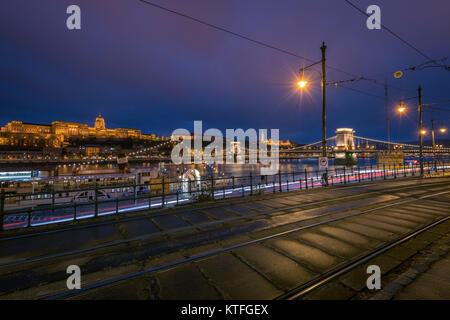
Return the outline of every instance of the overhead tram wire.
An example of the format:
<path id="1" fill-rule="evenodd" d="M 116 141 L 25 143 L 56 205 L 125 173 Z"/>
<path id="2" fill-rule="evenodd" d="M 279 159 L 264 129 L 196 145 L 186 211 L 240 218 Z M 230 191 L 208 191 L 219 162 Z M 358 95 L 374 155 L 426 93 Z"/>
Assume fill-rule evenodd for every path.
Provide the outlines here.
<path id="1" fill-rule="evenodd" d="M 394 32 L 389 28 L 383 24 L 381 24 L 382 28 L 389 32 L 391 34 L 398 39 L 411 48 L 419 54 L 424 57 L 428 60 L 435 62 L 437 61 L 424 53 L 416 47 L 404 39 Z M 370 15 L 365 12 L 357 6 L 350 1 L 348 0 L 343 0 L 347 3 L 365 16 L 370 18 Z"/>
<path id="2" fill-rule="evenodd" d="M 306 57 L 299 55 L 288 50 L 283 49 L 249 37 L 227 29 L 191 16 L 171 9 L 165 7 L 152 2 L 148 0 L 137 0 L 142 3 L 159 9 L 167 12 L 187 19 L 201 24 L 220 31 L 248 41 L 253 43 L 276 51 L 296 58 L 304 60 L 309 62 L 314 63 L 315 61 Z M 366 80 L 370 80 L 375 84 L 379 86 L 384 88 L 386 84 L 382 84 L 377 81 L 373 79 L 369 79 L 335 67 L 329 65 L 325 65 L 328 69 L 343 73 L 349 76 Z M 388 87 L 398 90 L 404 90 L 390 85 Z"/>
<path id="3" fill-rule="evenodd" d="M 180 12 L 170 9 L 147 0 L 137 0 L 142 3 L 182 17 L 201 24 L 209 27 L 229 34 L 256 44 L 279 52 L 294 57 L 313 63 L 316 62 L 315 61 L 306 57 L 299 55 L 288 50 L 283 49 L 249 37 L 227 29 L 208 22 L 202 20 Z M 361 76 L 329 65 L 325 65 L 328 69 L 343 73 L 349 76 L 354 77 L 361 77 Z"/>

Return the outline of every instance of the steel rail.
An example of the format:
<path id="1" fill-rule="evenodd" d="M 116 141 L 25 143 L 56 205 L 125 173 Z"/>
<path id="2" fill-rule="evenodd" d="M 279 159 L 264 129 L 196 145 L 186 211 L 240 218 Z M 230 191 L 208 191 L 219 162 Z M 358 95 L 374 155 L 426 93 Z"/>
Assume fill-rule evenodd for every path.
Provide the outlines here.
<path id="1" fill-rule="evenodd" d="M 356 216 L 391 207 L 409 203 L 421 200 L 443 194 L 449 193 L 450 191 L 445 191 L 428 195 L 413 199 L 406 200 L 398 203 L 385 205 L 381 207 L 370 209 L 325 221 L 309 225 L 296 228 L 260 238 L 244 242 L 227 247 L 215 250 L 176 261 L 166 264 L 115 278 L 97 283 L 83 288 L 65 292 L 44 298 L 44 300 L 54 300 L 72 296 L 115 283 L 140 276 L 146 274 L 170 268 L 190 262 L 200 260 L 215 255 L 235 249 L 254 244 L 273 239 L 296 232 L 309 229 L 327 224 L 333 222 L 344 220 Z M 449 219 L 450 217 L 445 218 Z"/>
<path id="2" fill-rule="evenodd" d="M 5 263 L 0 265 L 0 269 L 3 268 L 31 263 L 76 254 L 82 253 L 104 248 L 120 245 L 136 241 L 145 240 L 165 235 L 168 235 L 199 228 L 212 226 L 221 224 L 255 217 L 263 215 L 267 215 L 282 211 L 299 208 L 306 207 L 313 205 L 326 203 L 344 199 L 363 197 L 367 197 L 367 193 L 336 198 L 328 199 L 315 202 L 311 202 L 297 205 L 293 205 L 261 212 L 213 221 L 164 231 L 141 235 L 133 238 L 113 241 L 85 248 L 79 249 L 68 250 L 57 253 L 26 259 L 21 259 Z M 392 192 L 392 190 L 397 190 L 402 191 L 406 189 L 417 188 L 417 186 L 409 186 L 405 187 L 399 187 L 380 191 L 380 190 L 369 191 L 368 193 L 381 193 Z M 337 214 L 348 209 L 337 212 L 331 212 L 321 215 L 321 217 Z M 428 184 L 428 186 L 434 186 L 448 183 L 440 182 L 438 183 Z M 318 218 L 316 216 L 302 221 L 306 221 Z M 167 215 L 167 213 L 163 213 L 157 216 Z M 405 202 L 398 202 L 394 204 L 401 204 Z M 357 210 L 357 208 L 351 208 L 350 210 Z M 290 213 L 288 212 L 282 215 L 287 215 Z M 316 207 L 313 209 L 317 209 L 321 207 Z"/>
<path id="3" fill-rule="evenodd" d="M 319 277 L 291 291 L 276 298 L 278 300 L 294 300 L 299 298 L 322 286 L 339 277 L 360 266 L 383 253 L 391 249 L 432 228 L 449 220 L 450 216 L 446 217 L 415 230 L 402 237 L 391 242 L 360 258 L 353 262 L 351 262 L 334 270 L 330 271 Z"/>

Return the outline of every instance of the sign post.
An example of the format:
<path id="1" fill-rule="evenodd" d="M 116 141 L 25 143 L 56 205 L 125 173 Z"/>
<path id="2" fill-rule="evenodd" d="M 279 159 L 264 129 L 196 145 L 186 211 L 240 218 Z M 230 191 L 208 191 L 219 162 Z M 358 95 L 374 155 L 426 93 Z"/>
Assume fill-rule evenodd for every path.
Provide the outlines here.
<path id="1" fill-rule="evenodd" d="M 319 157 L 318 164 L 319 171 L 322 171 L 322 186 L 328 186 L 328 158 L 326 157 Z"/>
<path id="2" fill-rule="evenodd" d="M 327 169 L 328 169 L 328 158 L 326 157 L 319 157 L 319 162 L 318 160 L 319 166 L 319 171 L 323 171 Z"/>

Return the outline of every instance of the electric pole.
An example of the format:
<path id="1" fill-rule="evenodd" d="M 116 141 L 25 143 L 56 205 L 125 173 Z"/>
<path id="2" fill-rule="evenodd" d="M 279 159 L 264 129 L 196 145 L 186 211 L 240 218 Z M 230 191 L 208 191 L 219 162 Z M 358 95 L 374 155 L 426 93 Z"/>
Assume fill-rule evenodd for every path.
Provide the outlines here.
<path id="1" fill-rule="evenodd" d="M 326 60 L 325 55 L 326 47 L 324 41 L 321 48 L 322 56 L 322 156 L 325 157 L 327 156 L 327 152 L 326 147 L 327 147 L 326 136 L 326 116 L 325 97 L 325 90 L 326 86 L 325 75 L 325 64 Z"/>
<path id="2" fill-rule="evenodd" d="M 420 153 L 419 157 L 420 165 L 420 173 L 422 177 L 423 175 L 423 143 L 422 124 L 422 90 L 421 86 L 419 86 L 418 91 L 418 95 L 419 107 L 418 112 L 419 110 L 419 140 L 420 148 L 419 146 Z"/>
<path id="3" fill-rule="evenodd" d="M 435 141 L 434 126 L 434 120 L 431 120 L 432 135 L 432 139 L 433 153 L 435 149 Z"/>
<path id="4" fill-rule="evenodd" d="M 391 147 L 390 142 L 390 131 L 389 114 L 389 110 L 388 103 L 389 105 L 388 94 L 388 84 L 386 79 L 385 86 L 385 105 L 386 113 L 387 131 L 387 141 L 389 142 L 388 146 L 388 150 L 389 152 Z"/>

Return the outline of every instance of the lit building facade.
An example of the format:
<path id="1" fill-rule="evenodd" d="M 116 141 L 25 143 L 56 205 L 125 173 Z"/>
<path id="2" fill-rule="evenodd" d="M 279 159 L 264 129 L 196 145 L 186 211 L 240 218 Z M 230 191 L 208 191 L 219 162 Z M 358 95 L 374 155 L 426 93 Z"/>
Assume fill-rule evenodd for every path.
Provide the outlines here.
<path id="1" fill-rule="evenodd" d="M 80 123 L 60 121 L 53 121 L 50 125 L 27 123 L 19 121 L 12 121 L 1 128 L 0 137 L 0 145 L 27 147 L 41 147 L 60 148 L 66 146 L 70 139 L 112 139 L 110 138 L 119 139 L 152 140 L 161 140 L 153 134 L 151 135 L 142 134 L 141 130 L 125 128 L 107 129 L 104 118 L 99 115 L 95 120 L 94 127 L 90 127 L 86 124 Z"/>

